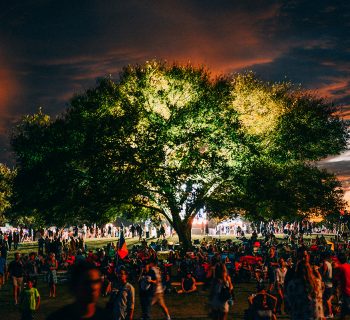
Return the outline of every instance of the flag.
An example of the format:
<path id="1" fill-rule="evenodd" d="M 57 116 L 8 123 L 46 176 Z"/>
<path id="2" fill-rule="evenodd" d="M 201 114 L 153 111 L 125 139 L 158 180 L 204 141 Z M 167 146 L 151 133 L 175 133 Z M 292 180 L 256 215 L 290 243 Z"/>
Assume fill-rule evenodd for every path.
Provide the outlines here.
<path id="1" fill-rule="evenodd" d="M 122 231 L 120 237 L 119 241 L 118 250 L 119 251 L 117 251 L 120 258 L 123 259 L 128 255 L 128 251 L 125 240 L 123 233 Z"/>

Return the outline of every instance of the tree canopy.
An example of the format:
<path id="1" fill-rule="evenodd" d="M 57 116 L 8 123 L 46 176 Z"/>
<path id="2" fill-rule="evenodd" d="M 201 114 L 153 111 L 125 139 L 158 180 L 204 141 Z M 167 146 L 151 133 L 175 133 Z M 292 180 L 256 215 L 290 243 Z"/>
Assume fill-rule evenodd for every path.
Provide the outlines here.
<path id="1" fill-rule="evenodd" d="M 314 162 L 332 154 L 337 154 L 346 148 L 347 132 L 346 123 L 336 115 L 337 107 L 302 91 L 289 83 L 269 83 L 261 81 L 252 73 L 212 78 L 206 69 L 189 66 L 171 65 L 154 61 L 124 68 L 117 81 L 108 78 L 100 80 L 95 88 L 73 98 L 66 112 L 56 119 L 51 119 L 40 111 L 35 115 L 25 117 L 13 134 L 12 143 L 16 156 L 18 174 L 15 180 L 16 211 L 37 209 L 47 222 L 60 224 L 83 221 L 108 221 L 118 213 L 131 216 L 161 215 L 170 222 L 183 242 L 190 240 L 190 226 L 195 215 L 200 208 L 206 207 L 213 216 L 242 213 L 252 218 L 280 218 L 306 215 L 312 211 L 329 214 L 338 210 L 344 205 L 339 183 L 333 175 L 317 168 Z"/>

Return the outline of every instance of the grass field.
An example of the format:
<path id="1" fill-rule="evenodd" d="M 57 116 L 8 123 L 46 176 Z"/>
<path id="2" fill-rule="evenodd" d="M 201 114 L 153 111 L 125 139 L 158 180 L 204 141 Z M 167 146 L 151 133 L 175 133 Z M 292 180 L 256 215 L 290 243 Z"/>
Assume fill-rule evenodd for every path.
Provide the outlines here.
<path id="1" fill-rule="evenodd" d="M 204 291 L 200 288 L 198 291 L 190 295 L 179 295 L 175 293 L 166 295 L 166 302 L 173 319 L 208 319 L 208 309 L 206 305 L 208 298 L 208 292 Z M 57 296 L 55 299 L 49 298 L 48 286 L 43 280 L 38 282 L 38 289 L 41 295 L 42 301 L 41 307 L 36 318 L 38 320 L 45 319 L 48 314 L 61 307 L 68 304 L 73 301 L 66 284 L 58 284 L 57 289 Z M 230 309 L 229 319 L 243 319 L 244 310 L 247 308 L 247 298 L 251 293 L 255 291 L 255 284 L 253 283 L 234 284 L 234 289 L 236 300 L 235 305 Z M 18 308 L 14 305 L 12 295 L 12 286 L 7 282 L 0 292 L 0 320 L 11 320 L 20 319 L 20 314 Z M 109 239 L 86 240 L 88 249 L 95 249 L 105 246 L 109 242 L 117 240 L 110 237 Z M 20 245 L 19 250 L 17 250 L 23 254 L 33 251 L 37 251 L 37 243 L 25 243 Z M 155 306 L 152 311 L 152 319 L 164 319 L 159 307 Z M 136 293 L 135 315 L 135 319 L 139 319 L 141 314 L 138 293 Z M 102 307 L 106 305 L 109 298 L 101 297 L 99 303 Z M 139 241 L 135 239 L 127 239 L 128 246 L 131 246 Z M 286 316 L 279 316 L 278 319 L 290 319 Z M 13 255 L 13 251 L 9 253 L 11 258 Z M 169 240 L 177 242 L 176 238 Z"/>

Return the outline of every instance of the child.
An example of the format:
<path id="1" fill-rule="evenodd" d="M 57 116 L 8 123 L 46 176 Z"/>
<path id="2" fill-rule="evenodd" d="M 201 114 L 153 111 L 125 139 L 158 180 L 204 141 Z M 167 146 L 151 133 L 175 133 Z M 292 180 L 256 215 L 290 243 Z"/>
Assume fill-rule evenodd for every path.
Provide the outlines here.
<path id="1" fill-rule="evenodd" d="M 33 283 L 32 279 L 29 279 L 26 288 L 22 291 L 21 296 L 20 309 L 21 307 L 21 320 L 33 320 L 34 318 L 35 311 L 39 309 L 40 303 L 40 295 L 37 289 L 33 287 Z"/>

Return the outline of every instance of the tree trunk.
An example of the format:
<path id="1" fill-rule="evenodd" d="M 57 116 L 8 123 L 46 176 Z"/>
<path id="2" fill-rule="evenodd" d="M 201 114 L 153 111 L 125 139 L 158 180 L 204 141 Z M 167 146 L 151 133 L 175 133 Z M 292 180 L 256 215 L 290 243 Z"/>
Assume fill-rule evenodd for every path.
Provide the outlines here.
<path id="1" fill-rule="evenodd" d="M 192 246 L 191 235 L 192 223 L 192 219 L 188 219 L 190 220 L 185 220 L 183 221 L 179 220 L 175 220 L 173 226 L 178 235 L 180 244 L 185 251 L 187 251 L 191 250 Z"/>

